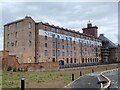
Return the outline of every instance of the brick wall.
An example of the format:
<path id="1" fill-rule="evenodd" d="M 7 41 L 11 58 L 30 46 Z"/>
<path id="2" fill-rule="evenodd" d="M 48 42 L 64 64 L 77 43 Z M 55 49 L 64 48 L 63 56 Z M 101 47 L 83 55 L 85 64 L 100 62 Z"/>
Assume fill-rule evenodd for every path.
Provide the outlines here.
<path id="1" fill-rule="evenodd" d="M 39 69 L 58 69 L 59 65 L 59 62 L 51 62 L 37 63 L 21 63 L 23 64 L 18 63 L 18 61 L 15 55 L 9 55 L 9 51 L 1 51 L 0 54 L 2 65 L 2 69 L 5 70 L 9 67 L 16 68 L 24 68 L 25 69 L 26 68 L 34 70 Z"/>

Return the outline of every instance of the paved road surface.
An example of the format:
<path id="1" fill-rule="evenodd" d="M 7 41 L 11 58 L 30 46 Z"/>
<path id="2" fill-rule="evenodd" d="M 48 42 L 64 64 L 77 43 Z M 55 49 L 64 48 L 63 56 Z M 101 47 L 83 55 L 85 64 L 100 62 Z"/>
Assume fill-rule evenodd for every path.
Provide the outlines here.
<path id="1" fill-rule="evenodd" d="M 116 90 L 120 90 L 120 70 L 116 70 L 109 73 L 104 74 L 111 80 L 111 87 L 109 87 L 113 90 L 113 89 Z"/>
<path id="2" fill-rule="evenodd" d="M 96 90 L 100 90 L 100 84 L 97 84 L 98 80 L 97 75 L 98 77 L 100 73 L 91 73 L 93 74 L 89 74 L 87 75 L 82 77 L 69 85 L 68 88 L 88 88 L 90 90 L 91 87 L 91 90 L 93 90 L 94 87 L 95 89 Z"/>

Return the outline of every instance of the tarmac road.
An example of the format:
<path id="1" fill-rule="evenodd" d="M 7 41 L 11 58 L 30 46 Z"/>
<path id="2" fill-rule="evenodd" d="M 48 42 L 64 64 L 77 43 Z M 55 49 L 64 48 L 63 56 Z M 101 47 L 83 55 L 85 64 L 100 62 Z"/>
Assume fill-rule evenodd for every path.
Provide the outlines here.
<path id="1" fill-rule="evenodd" d="M 89 90 L 91 89 L 91 90 L 95 89 L 96 90 L 100 90 L 100 84 L 97 84 L 99 80 L 98 77 L 100 73 L 92 73 L 90 74 L 89 74 L 78 79 L 67 86 L 67 88 L 85 88 Z"/>

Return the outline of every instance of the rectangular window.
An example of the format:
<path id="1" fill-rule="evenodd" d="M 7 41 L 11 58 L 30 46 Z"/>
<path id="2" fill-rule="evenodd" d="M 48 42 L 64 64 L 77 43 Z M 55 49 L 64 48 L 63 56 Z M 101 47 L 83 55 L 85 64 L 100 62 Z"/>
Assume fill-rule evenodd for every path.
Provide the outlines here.
<path id="1" fill-rule="evenodd" d="M 29 40 L 29 46 L 32 46 L 32 41 Z"/>
<path id="2" fill-rule="evenodd" d="M 52 51 L 52 56 L 55 56 L 55 50 Z"/>
<path id="3" fill-rule="evenodd" d="M 7 44 L 7 47 L 9 47 L 9 41 Z"/>
<path id="4" fill-rule="evenodd" d="M 48 52 L 49 51 L 45 50 L 44 55 L 47 56 L 48 56 Z"/>
<path id="5" fill-rule="evenodd" d="M 68 38 L 66 36 L 66 41 L 68 44 Z"/>
<path id="6" fill-rule="evenodd" d="M 70 53 L 70 56 L 72 56 L 72 50 Z"/>
<path id="7" fill-rule="evenodd" d="M 62 49 L 64 49 L 64 45 L 62 45 Z"/>
<path id="8" fill-rule="evenodd" d="M 74 56 L 76 56 L 76 52 L 74 52 Z"/>
<path id="9" fill-rule="evenodd" d="M 66 53 L 62 52 L 62 56 L 64 56 L 64 54 Z"/>
<path id="10" fill-rule="evenodd" d="M 55 32 L 55 30 L 56 29 L 52 28 L 52 32 Z"/>
<path id="11" fill-rule="evenodd" d="M 15 46 L 18 46 L 18 42 L 16 40 L 15 42 Z"/>
<path id="12" fill-rule="evenodd" d="M 68 44 L 66 44 L 66 50 L 68 50 Z"/>
<path id="13" fill-rule="evenodd" d="M 52 34 L 52 41 L 55 42 L 55 34 Z"/>
<path id="14" fill-rule="evenodd" d="M 47 43 L 45 43 L 45 47 L 47 47 Z"/>
<path id="15" fill-rule="evenodd" d="M 69 60 L 68 57 L 66 63 L 69 63 Z"/>
<path id="16" fill-rule="evenodd" d="M 76 50 L 76 47 L 74 47 L 74 50 Z"/>
<path id="17" fill-rule="evenodd" d="M 57 35 L 57 42 L 60 42 L 60 37 L 61 36 Z"/>
<path id="18" fill-rule="evenodd" d="M 28 27 L 29 29 L 32 28 L 32 24 L 33 23 L 29 22 Z"/>
<path id="19" fill-rule="evenodd" d="M 60 47 L 60 43 L 58 43 L 57 46 L 58 50 Z"/>
<path id="20" fill-rule="evenodd" d="M 52 43 L 52 48 L 55 48 L 55 42 Z"/>
<path id="21" fill-rule="evenodd" d="M 59 29 L 56 29 L 57 33 L 59 33 Z"/>
<path id="22" fill-rule="evenodd" d="M 76 63 L 76 57 L 74 60 L 74 63 Z"/>
<path id="23" fill-rule="evenodd" d="M 64 43 L 64 39 L 62 39 L 62 43 Z"/>
<path id="24" fill-rule="evenodd" d="M 68 51 L 66 51 L 66 56 L 68 56 Z"/>
<path id="25" fill-rule="evenodd" d="M 10 35 L 8 33 L 7 39 L 9 39 Z"/>
<path id="26" fill-rule="evenodd" d="M 70 50 L 72 51 L 72 43 L 70 46 Z"/>
<path id="27" fill-rule="evenodd" d="M 75 40 L 74 43 L 75 45 Z"/>
<path id="28" fill-rule="evenodd" d="M 60 56 L 60 50 L 57 51 L 57 56 Z"/>
<path id="29" fill-rule="evenodd" d="M 70 38 L 70 43 L 72 43 L 72 38 Z"/>
<path id="30" fill-rule="evenodd" d="M 30 31 L 29 33 L 29 37 L 31 38 L 32 37 L 32 33 Z"/>
<path id="31" fill-rule="evenodd" d="M 47 40 L 47 36 L 45 36 L 45 40 Z"/>

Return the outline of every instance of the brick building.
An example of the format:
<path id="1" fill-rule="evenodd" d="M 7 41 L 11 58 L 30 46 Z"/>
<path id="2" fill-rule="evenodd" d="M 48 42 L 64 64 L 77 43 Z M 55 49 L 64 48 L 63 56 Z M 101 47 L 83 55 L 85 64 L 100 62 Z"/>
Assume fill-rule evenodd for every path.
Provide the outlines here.
<path id="1" fill-rule="evenodd" d="M 33 63 L 52 62 L 60 62 L 60 64 L 71 64 L 90 63 L 96 63 L 101 62 L 101 48 L 102 44 L 100 39 L 97 36 L 97 26 L 91 26 L 93 25 L 89 22 L 87 25 L 87 28 L 83 28 L 83 33 L 77 32 L 73 30 L 63 28 L 58 26 L 50 25 L 47 23 L 40 22 L 38 23 L 34 21 L 31 17 L 26 16 L 25 18 L 9 23 L 5 24 L 4 27 L 4 50 L 5 50 L 9 51 L 10 55 L 16 55 L 17 59 L 19 63 Z"/>

